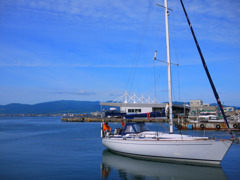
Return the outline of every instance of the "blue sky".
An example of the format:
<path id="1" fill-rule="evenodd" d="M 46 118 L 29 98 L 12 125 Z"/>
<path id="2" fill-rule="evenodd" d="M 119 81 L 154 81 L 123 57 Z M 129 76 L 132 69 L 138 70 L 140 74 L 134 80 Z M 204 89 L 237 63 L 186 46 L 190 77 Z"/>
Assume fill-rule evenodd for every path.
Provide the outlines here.
<path id="1" fill-rule="evenodd" d="M 158 52 L 157 59 L 166 60 L 165 40 L 164 9 L 154 5 L 156 0 L 87 0 L 7 0 L 0 0 L 0 75 L 1 79 L 0 94 L 0 104 L 18 103 L 33 104 L 43 102 L 59 100 L 78 100 L 105 101 L 117 99 L 127 89 L 131 95 L 135 91 L 137 95 L 154 98 L 156 89 L 156 97 L 159 102 L 168 101 L 167 86 L 167 68 L 165 64 L 158 62 L 153 62 L 153 56 L 156 49 Z M 240 62 L 240 0 L 229 1 L 221 0 L 183 0 L 214 82 L 221 99 L 224 104 L 240 106 L 240 84 L 239 80 Z M 206 103 L 216 102 L 206 76 L 179 1 L 169 0 L 169 8 L 173 9 L 169 16 L 170 30 L 171 58 L 172 62 L 180 64 L 179 68 L 172 66 L 173 90 L 173 100 L 188 101 L 192 99 L 201 99 Z M 148 10 L 150 14 L 144 27 Z M 158 4 L 163 4 L 163 0 L 158 0 Z M 145 36 L 140 36 L 143 31 Z"/>

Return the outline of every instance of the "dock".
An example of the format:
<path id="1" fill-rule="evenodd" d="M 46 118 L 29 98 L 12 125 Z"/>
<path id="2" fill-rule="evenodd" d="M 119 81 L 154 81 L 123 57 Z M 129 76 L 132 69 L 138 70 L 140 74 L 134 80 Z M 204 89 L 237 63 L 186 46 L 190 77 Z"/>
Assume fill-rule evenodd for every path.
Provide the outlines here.
<path id="1" fill-rule="evenodd" d="M 225 123 L 220 121 L 221 122 L 184 122 L 175 124 L 175 127 L 179 129 L 188 130 L 226 130 L 228 129 Z M 229 122 L 229 125 L 230 129 L 235 129 L 240 130 L 240 122 Z"/>
<path id="2" fill-rule="evenodd" d="M 178 128 L 180 130 L 227 130 L 227 128 L 226 124 L 222 121 L 221 120 L 213 122 L 203 122 L 199 121 L 191 122 L 190 123 L 188 119 L 183 119 L 179 120 L 178 118 L 174 118 L 173 121 L 174 124 L 176 128 Z M 64 122 L 103 122 L 101 121 L 108 122 L 117 122 L 121 123 L 124 119 L 123 118 L 107 117 L 92 117 L 74 116 L 64 116 L 60 119 Z M 168 123 L 169 121 L 169 119 L 156 119 L 152 118 L 148 119 L 144 118 L 140 118 L 138 119 L 128 119 L 128 122 L 153 122 Z M 234 122 L 229 122 L 229 125 L 231 129 L 240 130 L 240 122 L 238 121 L 232 121 Z"/>
<path id="3" fill-rule="evenodd" d="M 102 122 L 104 120 L 106 122 L 122 122 L 123 120 L 123 118 L 107 117 L 90 117 L 74 116 L 70 116 L 64 117 L 65 116 L 61 117 L 61 120 L 64 122 Z M 157 120 L 153 118 L 152 119 L 150 118 L 149 120 L 145 118 L 140 118 L 138 119 L 128 119 L 129 122 L 169 122 L 169 120 L 167 119 L 157 119 Z M 174 122 L 177 123 L 177 119 L 174 119 Z"/>

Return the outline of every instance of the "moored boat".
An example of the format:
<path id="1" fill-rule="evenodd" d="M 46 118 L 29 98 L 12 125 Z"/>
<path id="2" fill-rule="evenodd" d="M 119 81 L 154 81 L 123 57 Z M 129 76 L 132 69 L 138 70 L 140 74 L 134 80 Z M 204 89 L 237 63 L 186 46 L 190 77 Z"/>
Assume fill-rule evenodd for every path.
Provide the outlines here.
<path id="1" fill-rule="evenodd" d="M 153 131 L 148 128 L 145 123 L 127 123 L 121 135 L 120 133 L 112 135 L 103 135 L 102 142 L 104 146 L 111 150 L 124 155 L 143 159 L 156 160 L 171 161 L 175 161 L 188 163 L 192 163 L 214 165 L 219 165 L 225 155 L 232 144 L 232 141 L 228 140 L 211 139 L 207 137 L 196 137 L 187 135 L 175 134 L 171 134 Z"/>
<path id="2" fill-rule="evenodd" d="M 152 131 L 143 123 L 127 123 L 122 131 L 117 131 L 112 136 L 109 132 L 105 133 L 102 129 L 102 142 L 109 150 L 114 151 L 118 153 L 133 157 L 154 160 L 175 161 L 194 164 L 206 164 L 211 165 L 218 166 L 231 146 L 234 141 L 222 139 L 217 139 L 205 137 L 197 137 L 186 135 L 177 134 L 173 134 L 172 104 L 171 70 L 170 51 L 169 41 L 168 22 L 168 16 L 169 14 L 168 9 L 167 0 L 165 0 L 165 5 L 163 6 L 165 10 L 166 36 L 167 57 L 168 73 L 168 84 L 169 106 L 169 133 L 164 133 L 160 132 Z M 195 36 L 191 25 L 185 10 L 182 0 L 180 0 L 187 18 L 190 27 L 192 32 L 205 70 L 209 80 L 218 104 L 221 111 L 223 115 L 226 125 L 230 133 L 232 133 L 230 129 L 223 110 L 222 105 L 217 92 L 213 83 L 200 49 Z M 157 60 L 157 50 L 154 56 L 154 60 Z"/>

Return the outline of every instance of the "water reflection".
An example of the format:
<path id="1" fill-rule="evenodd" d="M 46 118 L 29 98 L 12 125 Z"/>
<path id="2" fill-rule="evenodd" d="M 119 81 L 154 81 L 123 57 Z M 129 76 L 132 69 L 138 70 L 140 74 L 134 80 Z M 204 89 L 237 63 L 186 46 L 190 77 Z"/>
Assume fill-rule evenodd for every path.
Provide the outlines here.
<path id="1" fill-rule="evenodd" d="M 221 167 L 210 167 L 198 166 L 188 165 L 169 163 L 157 162 L 140 160 L 127 157 L 115 154 L 105 149 L 102 154 L 102 162 L 101 167 L 102 179 L 140 179 L 138 180 L 147 179 L 176 179 L 181 180 L 194 179 L 198 180 L 207 179 L 212 179 L 223 180 L 227 179 Z"/>

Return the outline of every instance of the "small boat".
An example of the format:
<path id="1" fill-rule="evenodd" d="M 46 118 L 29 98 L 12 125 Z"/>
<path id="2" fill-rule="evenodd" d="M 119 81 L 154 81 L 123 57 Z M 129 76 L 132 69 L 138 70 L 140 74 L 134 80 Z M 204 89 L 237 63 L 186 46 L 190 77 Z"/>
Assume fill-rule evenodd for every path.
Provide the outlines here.
<path id="1" fill-rule="evenodd" d="M 170 121 L 169 126 L 170 126 L 169 133 L 164 133 L 160 132 L 152 131 L 147 127 L 145 123 L 127 123 L 122 131 L 116 131 L 116 133 L 112 135 L 108 133 L 105 134 L 102 129 L 102 142 L 109 150 L 125 155 L 138 158 L 153 160 L 175 161 L 194 164 L 204 164 L 216 166 L 219 166 L 226 153 L 227 153 L 233 142 L 234 141 L 223 139 L 217 139 L 206 137 L 197 137 L 186 135 L 177 134 L 173 134 L 172 104 L 171 70 L 170 51 L 169 42 L 168 21 L 168 17 L 169 13 L 168 11 L 167 0 L 165 0 L 165 4 L 164 6 L 165 12 L 166 34 L 167 53 L 168 75 L 168 83 L 169 105 L 169 117 Z M 203 57 L 195 36 L 191 25 L 187 15 L 183 4 L 181 0 L 181 2 L 192 32 L 204 66 L 215 96 L 224 118 L 226 124 L 228 128 L 230 133 L 232 133 L 230 129 L 223 110 L 222 105 L 215 88 L 207 68 L 205 61 Z M 154 59 L 156 60 L 157 51 L 155 52 Z"/>

